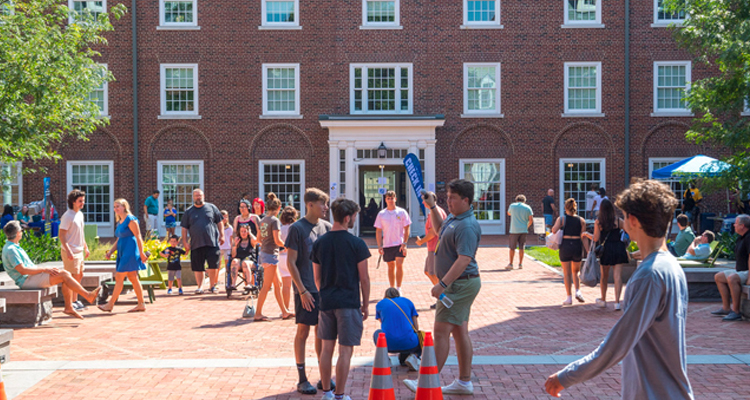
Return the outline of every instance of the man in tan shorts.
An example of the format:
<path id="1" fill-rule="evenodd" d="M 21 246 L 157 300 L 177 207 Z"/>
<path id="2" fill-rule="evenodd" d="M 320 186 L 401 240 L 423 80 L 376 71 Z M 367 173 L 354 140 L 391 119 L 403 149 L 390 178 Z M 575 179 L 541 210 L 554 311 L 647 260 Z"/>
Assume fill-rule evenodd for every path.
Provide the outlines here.
<path id="1" fill-rule="evenodd" d="M 85 203 L 85 192 L 74 188 L 68 195 L 67 199 L 68 209 L 61 218 L 59 230 L 59 238 L 61 246 L 61 257 L 63 261 L 64 269 L 69 272 L 74 279 L 80 283 L 83 276 L 83 265 L 84 259 L 89 257 L 89 250 L 85 240 L 84 231 L 84 217 L 81 211 Z M 84 309 L 83 304 L 78 301 L 78 295 L 64 285 L 63 287 L 63 297 L 65 302 L 64 313 L 79 318 L 84 318 L 76 311 Z"/>

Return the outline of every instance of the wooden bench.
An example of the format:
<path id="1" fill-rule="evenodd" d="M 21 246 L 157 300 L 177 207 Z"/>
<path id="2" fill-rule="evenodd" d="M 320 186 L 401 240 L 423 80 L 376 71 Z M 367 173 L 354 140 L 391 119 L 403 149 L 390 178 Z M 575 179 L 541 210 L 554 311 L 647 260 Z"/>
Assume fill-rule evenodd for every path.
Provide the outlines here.
<path id="1" fill-rule="evenodd" d="M 165 288 L 166 286 L 164 282 L 165 278 L 160 269 L 157 263 L 146 263 L 148 269 L 139 271 L 139 280 L 142 288 L 146 289 L 149 299 L 149 303 L 153 303 L 155 300 L 154 288 Z M 103 283 L 107 289 L 107 293 L 102 294 L 99 299 L 106 299 L 117 283 L 114 279 Z M 127 278 L 123 283 L 123 289 L 132 289 L 133 285 Z"/>
<path id="2" fill-rule="evenodd" d="M 0 298 L 5 300 L 6 309 L 5 313 L 0 314 L 0 327 L 33 327 L 38 326 L 46 322 L 52 318 L 52 299 L 58 294 L 58 288 L 55 286 L 44 289 L 21 289 L 14 285 L 6 284 L 0 287 Z"/>

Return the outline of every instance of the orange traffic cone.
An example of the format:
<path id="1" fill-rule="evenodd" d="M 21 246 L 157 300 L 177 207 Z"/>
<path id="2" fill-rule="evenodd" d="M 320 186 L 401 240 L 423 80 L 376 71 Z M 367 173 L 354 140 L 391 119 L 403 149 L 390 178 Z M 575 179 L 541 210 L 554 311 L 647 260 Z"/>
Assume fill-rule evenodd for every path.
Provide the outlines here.
<path id="1" fill-rule="evenodd" d="M 395 400 L 395 393 L 391 374 L 390 359 L 388 355 L 385 334 L 381 332 L 378 337 L 376 353 L 372 372 L 371 383 L 368 400 Z"/>
<path id="2" fill-rule="evenodd" d="M 426 332 L 423 345 L 422 359 L 420 368 L 415 400 L 443 400 L 443 396 L 439 379 L 439 375 L 433 341 L 431 332 Z"/>
<path id="3" fill-rule="evenodd" d="M 5 387 L 3 380 L 1 370 L 0 372 L 0 400 L 8 400 L 8 398 L 6 394 Z"/>

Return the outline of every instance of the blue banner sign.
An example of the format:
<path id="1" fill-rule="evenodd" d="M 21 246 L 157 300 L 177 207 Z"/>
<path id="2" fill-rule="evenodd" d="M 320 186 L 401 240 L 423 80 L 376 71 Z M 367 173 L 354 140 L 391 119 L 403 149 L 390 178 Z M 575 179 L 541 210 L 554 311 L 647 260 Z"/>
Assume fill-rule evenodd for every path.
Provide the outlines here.
<path id="1" fill-rule="evenodd" d="M 411 182 L 417 198 L 419 199 L 419 204 L 423 215 L 427 215 L 423 204 L 421 200 L 421 192 L 424 188 L 423 179 L 420 162 L 415 154 L 410 153 L 404 158 L 403 162 L 408 176 Z"/>

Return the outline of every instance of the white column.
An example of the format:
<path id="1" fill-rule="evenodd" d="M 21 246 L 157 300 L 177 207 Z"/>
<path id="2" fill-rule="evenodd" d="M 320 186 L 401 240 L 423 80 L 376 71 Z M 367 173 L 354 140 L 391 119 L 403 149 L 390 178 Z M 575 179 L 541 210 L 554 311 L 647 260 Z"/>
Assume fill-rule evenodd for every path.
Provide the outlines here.
<path id="1" fill-rule="evenodd" d="M 437 184 L 436 183 L 436 160 L 435 147 L 436 140 L 427 140 L 427 146 L 425 150 L 425 179 L 426 188 L 430 189 L 432 184 L 434 191 L 437 189 L 433 187 Z"/>
<path id="2" fill-rule="evenodd" d="M 339 165 L 338 160 L 339 156 L 338 147 L 338 141 L 329 141 L 329 187 L 329 195 L 331 194 L 331 190 L 335 185 L 337 194 L 339 190 L 338 184 L 339 176 Z"/>
<path id="3" fill-rule="evenodd" d="M 358 177 L 355 172 L 355 166 L 354 161 L 356 154 L 356 150 L 354 146 L 354 142 L 350 141 L 347 144 L 345 151 L 346 157 L 346 197 L 359 203 L 359 197 L 357 192 L 356 194 L 356 189 L 358 185 Z"/>

